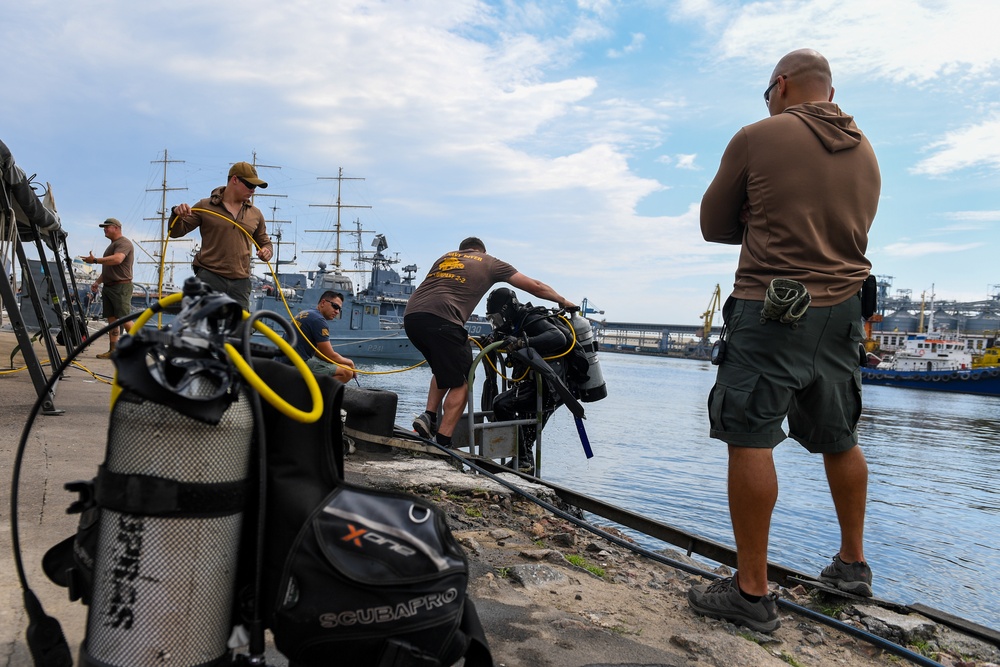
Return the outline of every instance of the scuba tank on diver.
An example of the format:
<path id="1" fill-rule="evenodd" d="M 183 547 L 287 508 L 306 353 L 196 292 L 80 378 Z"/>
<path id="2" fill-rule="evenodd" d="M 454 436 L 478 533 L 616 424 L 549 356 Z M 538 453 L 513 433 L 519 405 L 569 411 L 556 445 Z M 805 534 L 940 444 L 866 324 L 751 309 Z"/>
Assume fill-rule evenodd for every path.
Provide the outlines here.
<path id="1" fill-rule="evenodd" d="M 101 512 L 85 641 L 80 650 L 80 665 L 115 667 L 168 663 L 179 666 L 204 666 L 228 662 L 227 640 L 232 628 L 233 598 L 254 423 L 251 401 L 241 377 L 225 354 L 224 341 L 240 325 L 243 310 L 228 296 L 207 291 L 196 277 L 185 281 L 180 313 L 163 331 L 139 327 L 119 344 L 114 357 L 116 371 L 105 461 L 96 478 L 94 498 Z"/>
<path id="2" fill-rule="evenodd" d="M 578 343 L 585 354 L 588 362 L 587 380 L 579 384 L 580 401 L 585 402 L 593 402 L 601 400 L 607 396 L 607 389 L 598 357 L 598 345 L 592 327 L 591 322 L 577 312 L 573 312 L 570 319 Z"/>

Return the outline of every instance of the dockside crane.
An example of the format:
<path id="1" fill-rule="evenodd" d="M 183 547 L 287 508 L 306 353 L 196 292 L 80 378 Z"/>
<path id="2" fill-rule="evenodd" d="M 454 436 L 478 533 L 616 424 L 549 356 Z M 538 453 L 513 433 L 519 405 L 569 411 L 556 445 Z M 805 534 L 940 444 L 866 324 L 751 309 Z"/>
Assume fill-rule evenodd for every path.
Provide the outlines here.
<path id="1" fill-rule="evenodd" d="M 580 313 L 583 317 L 587 317 L 589 313 L 590 314 L 604 314 L 605 311 L 599 309 L 592 306 L 587 297 L 583 297 L 581 304 Z"/>
<path id="2" fill-rule="evenodd" d="M 721 292 L 720 285 L 716 284 L 706 310 L 701 316 L 703 323 L 701 339 L 698 344 L 696 356 L 706 358 L 710 356 L 712 345 L 710 338 L 711 332 L 713 325 L 715 313 L 719 311 L 721 307 Z"/>
<path id="3" fill-rule="evenodd" d="M 702 315 L 703 324 L 702 339 L 704 343 L 708 342 L 713 324 L 715 313 L 721 308 L 721 294 L 720 285 L 716 284 L 707 309 Z"/>

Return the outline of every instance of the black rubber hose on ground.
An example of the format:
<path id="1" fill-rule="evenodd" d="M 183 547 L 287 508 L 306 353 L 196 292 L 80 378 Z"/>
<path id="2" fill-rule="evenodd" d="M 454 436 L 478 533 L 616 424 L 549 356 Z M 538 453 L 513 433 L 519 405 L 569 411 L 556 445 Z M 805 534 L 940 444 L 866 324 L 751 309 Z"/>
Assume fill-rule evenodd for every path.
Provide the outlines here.
<path id="1" fill-rule="evenodd" d="M 438 449 L 524 498 L 538 505 L 549 512 L 612 543 L 652 560 L 689 573 L 711 579 L 717 579 L 721 576 L 638 546 L 611 534 L 525 491 L 481 467 L 458 452 L 421 437 L 413 432 L 396 427 L 397 436 L 419 441 Z M 858 628 L 821 613 L 779 597 L 777 602 L 783 608 L 860 639 L 890 653 L 923 667 L 943 667 L 943 665 L 909 649 L 872 633 Z"/>

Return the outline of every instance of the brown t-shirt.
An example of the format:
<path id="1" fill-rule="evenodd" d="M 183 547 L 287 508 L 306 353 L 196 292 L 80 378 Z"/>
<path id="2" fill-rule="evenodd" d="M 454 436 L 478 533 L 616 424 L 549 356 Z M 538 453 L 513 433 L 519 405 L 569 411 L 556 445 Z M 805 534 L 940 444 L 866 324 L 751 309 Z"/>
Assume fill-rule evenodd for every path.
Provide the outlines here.
<path id="1" fill-rule="evenodd" d="M 191 214 L 173 221 L 169 235 L 172 239 L 182 237 L 196 228 L 200 228 L 202 240 L 201 249 L 192 262 L 193 266 L 203 268 L 227 279 L 245 279 L 250 276 L 250 257 L 257 252 L 251 241 L 250 236 L 261 249 L 271 245 L 262 212 L 248 201 L 243 204 L 235 218 L 223 204 L 224 186 L 214 190 L 210 198 L 200 200 L 192 209 L 203 209 L 214 213 L 205 213 L 200 210 L 193 210 Z"/>
<path id="2" fill-rule="evenodd" d="M 726 149 L 718 172 L 705 194 L 701 205 L 701 228 L 706 241 L 742 245 L 733 292 L 734 297 L 762 301 L 772 279 L 781 277 L 803 282 L 812 297 L 813 306 L 833 306 L 856 294 L 872 266 L 865 256 L 869 230 L 877 210 L 881 181 L 874 150 L 852 119 L 831 102 L 798 104 L 777 115 L 740 129 Z M 745 224 L 739 219 L 745 206 L 750 220 Z"/>
<path id="3" fill-rule="evenodd" d="M 488 254 L 476 251 L 456 251 L 447 253 L 436 261 L 426 277 L 420 284 L 408 300 L 405 314 L 429 313 L 463 326 L 483 296 L 495 283 L 508 281 L 517 271 L 513 266 Z"/>
<path id="4" fill-rule="evenodd" d="M 109 284 L 132 281 L 133 277 L 133 269 L 134 253 L 133 244 L 123 236 L 110 243 L 102 256 L 107 257 L 120 253 L 124 254 L 125 258 L 120 264 L 114 265 L 102 265 L 102 280 L 104 284 Z"/>

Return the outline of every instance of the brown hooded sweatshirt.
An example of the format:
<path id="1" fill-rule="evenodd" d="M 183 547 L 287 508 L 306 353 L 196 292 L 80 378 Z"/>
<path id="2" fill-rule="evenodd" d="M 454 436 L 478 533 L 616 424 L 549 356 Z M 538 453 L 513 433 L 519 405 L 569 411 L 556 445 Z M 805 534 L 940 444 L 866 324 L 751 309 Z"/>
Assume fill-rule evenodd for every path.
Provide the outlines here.
<path id="1" fill-rule="evenodd" d="M 750 300 L 763 300 L 768 286 L 774 277 L 800 280 L 811 294 L 813 307 L 837 305 L 858 292 L 872 265 L 865 257 L 870 227 L 877 209 L 881 183 L 878 165 L 871 145 L 849 116 L 831 102 L 797 104 L 779 114 L 740 129 L 727 146 L 718 172 L 704 196 L 701 208 L 701 228 L 706 241 L 742 246 L 733 292 L 734 297 Z M 746 207 L 747 224 L 740 220 L 742 208 Z"/>
<path id="2" fill-rule="evenodd" d="M 247 279 L 250 274 L 250 258 L 256 249 L 251 242 L 250 236 L 260 248 L 271 246 L 262 212 L 248 201 L 243 204 L 235 219 L 223 203 L 224 185 L 212 191 L 211 196 L 196 203 L 191 214 L 175 220 L 171 226 L 169 235 L 172 239 L 182 237 L 194 229 L 200 227 L 202 240 L 201 249 L 192 262 L 194 267 L 201 267 L 227 279 Z M 214 212 L 205 214 L 202 209 Z"/>

